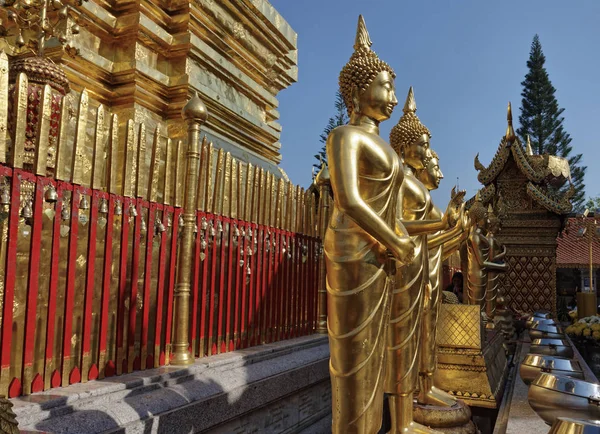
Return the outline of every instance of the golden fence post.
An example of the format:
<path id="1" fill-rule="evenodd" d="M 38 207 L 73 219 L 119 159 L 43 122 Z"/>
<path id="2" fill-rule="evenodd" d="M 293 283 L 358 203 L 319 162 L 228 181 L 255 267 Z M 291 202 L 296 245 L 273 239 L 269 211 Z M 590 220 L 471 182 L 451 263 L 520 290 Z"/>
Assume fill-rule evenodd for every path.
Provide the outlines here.
<path id="1" fill-rule="evenodd" d="M 329 223 L 330 216 L 331 196 L 331 187 L 327 165 L 323 164 L 322 168 L 315 179 L 315 183 L 319 190 L 318 221 L 318 233 L 321 245 L 319 249 L 319 255 L 320 257 L 319 268 L 317 306 L 317 332 L 323 334 L 328 334 L 327 321 L 327 299 L 326 276 L 326 267 L 324 257 L 322 244 L 324 239 L 326 230 Z"/>
<path id="2" fill-rule="evenodd" d="M 190 307 L 189 303 L 191 287 L 191 273 L 193 257 L 194 237 L 194 231 L 196 220 L 196 213 L 200 157 L 200 127 L 208 118 L 207 109 L 196 93 L 182 109 L 182 115 L 188 124 L 187 165 L 185 183 L 185 192 L 183 214 L 184 223 L 182 231 L 182 242 L 178 259 L 178 266 L 177 281 L 174 292 L 175 318 L 173 356 L 172 365 L 188 365 L 193 363 L 194 359 L 189 350 L 189 325 Z"/>

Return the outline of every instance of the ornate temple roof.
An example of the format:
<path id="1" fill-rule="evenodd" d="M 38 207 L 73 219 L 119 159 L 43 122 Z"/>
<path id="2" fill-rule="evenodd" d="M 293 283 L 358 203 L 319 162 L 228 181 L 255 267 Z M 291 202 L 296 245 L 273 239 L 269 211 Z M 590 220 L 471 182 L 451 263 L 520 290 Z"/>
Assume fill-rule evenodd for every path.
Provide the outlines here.
<path id="1" fill-rule="evenodd" d="M 576 217 L 569 218 L 565 229 L 557 239 L 558 244 L 557 251 L 557 268 L 585 268 L 589 267 L 589 249 L 587 237 L 580 235 L 580 231 L 584 226 L 584 222 L 581 217 L 575 218 Z M 595 237 L 593 243 L 593 263 L 594 267 L 600 267 L 600 237 Z M 594 217 L 588 217 L 587 221 L 594 220 Z"/>
<path id="2" fill-rule="evenodd" d="M 574 193 L 572 186 L 566 193 L 559 197 L 551 193 L 547 186 L 560 187 L 566 180 L 570 180 L 570 171 L 568 161 L 563 158 L 546 154 L 542 155 L 534 155 L 528 138 L 525 148 L 515 133 L 512 124 L 512 110 L 509 102 L 507 118 L 508 127 L 490 164 L 486 167 L 479 160 L 479 154 L 475 156 L 474 165 L 478 173 L 478 179 L 484 186 L 479 193 L 484 204 L 488 203 L 495 195 L 494 182 L 512 157 L 518 169 L 527 179 L 526 191 L 528 196 L 539 205 L 549 211 L 561 215 L 568 214 L 572 209 L 570 199 Z M 467 202 L 468 207 L 473 199 Z"/>

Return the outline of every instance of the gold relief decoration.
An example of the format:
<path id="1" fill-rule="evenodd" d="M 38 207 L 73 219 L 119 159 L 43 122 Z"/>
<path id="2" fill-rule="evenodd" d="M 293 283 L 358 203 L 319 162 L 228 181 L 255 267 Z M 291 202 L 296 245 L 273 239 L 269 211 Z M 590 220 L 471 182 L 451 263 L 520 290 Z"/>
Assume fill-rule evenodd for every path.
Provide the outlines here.
<path id="1" fill-rule="evenodd" d="M 480 325 L 480 311 L 479 306 L 473 305 L 463 305 L 445 304 L 441 307 L 437 336 L 437 345 L 441 347 L 448 347 L 472 349 L 477 349 L 481 348 L 482 338 L 482 331 Z"/>

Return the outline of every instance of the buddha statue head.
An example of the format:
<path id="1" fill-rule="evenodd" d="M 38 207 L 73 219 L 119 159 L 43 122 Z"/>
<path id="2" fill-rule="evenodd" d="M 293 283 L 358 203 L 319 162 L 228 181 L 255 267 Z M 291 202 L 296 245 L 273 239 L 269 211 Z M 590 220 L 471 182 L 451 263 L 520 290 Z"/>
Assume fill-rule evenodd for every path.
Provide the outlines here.
<path id="1" fill-rule="evenodd" d="M 471 219 L 472 224 L 476 226 L 481 229 L 485 229 L 487 225 L 488 221 L 488 212 L 487 210 L 481 201 L 478 192 L 476 196 L 475 200 L 468 210 L 470 221 Z"/>
<path id="2" fill-rule="evenodd" d="M 416 114 L 416 104 L 413 89 L 411 85 L 403 110 L 403 115 L 396 126 L 394 126 L 390 133 L 390 143 L 397 153 L 403 157 L 405 164 L 416 170 L 424 169 L 426 160 L 427 153 L 430 143 L 431 134 L 428 128 L 422 124 Z"/>
<path id="3" fill-rule="evenodd" d="M 434 190 L 438 188 L 441 181 L 444 177 L 439 165 L 439 158 L 436 152 L 430 148 L 426 150 L 426 154 L 424 160 L 424 168 L 416 172 L 417 177 L 425 186 L 429 190 Z"/>
<path id="4" fill-rule="evenodd" d="M 389 65 L 378 57 L 376 53 L 369 48 L 372 44 L 362 15 L 359 15 L 358 25 L 353 54 L 348 62 L 343 68 L 339 77 L 339 87 L 350 116 L 365 116 L 378 123 L 385 120 L 389 119 L 397 102 L 394 85 L 395 73 Z"/>

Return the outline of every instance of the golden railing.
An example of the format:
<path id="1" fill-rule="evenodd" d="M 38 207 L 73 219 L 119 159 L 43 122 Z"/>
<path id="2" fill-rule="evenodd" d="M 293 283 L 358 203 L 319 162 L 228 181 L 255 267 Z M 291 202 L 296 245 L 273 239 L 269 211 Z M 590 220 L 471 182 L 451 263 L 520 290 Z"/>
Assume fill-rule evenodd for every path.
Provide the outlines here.
<path id="1" fill-rule="evenodd" d="M 7 56 L 0 54 L 0 299 L 0 394 L 15 396 L 171 363 L 188 364 L 194 358 L 315 332 L 317 321 L 317 282 L 321 273 L 318 223 L 314 196 L 263 169 L 241 162 L 199 137 L 206 113 L 196 95 L 182 111 L 188 123 L 188 142 L 171 140 L 160 126 L 149 132 L 143 123 L 120 119 L 102 105 L 95 106 L 84 89 L 73 104 L 69 97 L 57 98 L 51 86 L 32 82 L 22 72 L 9 84 Z"/>

